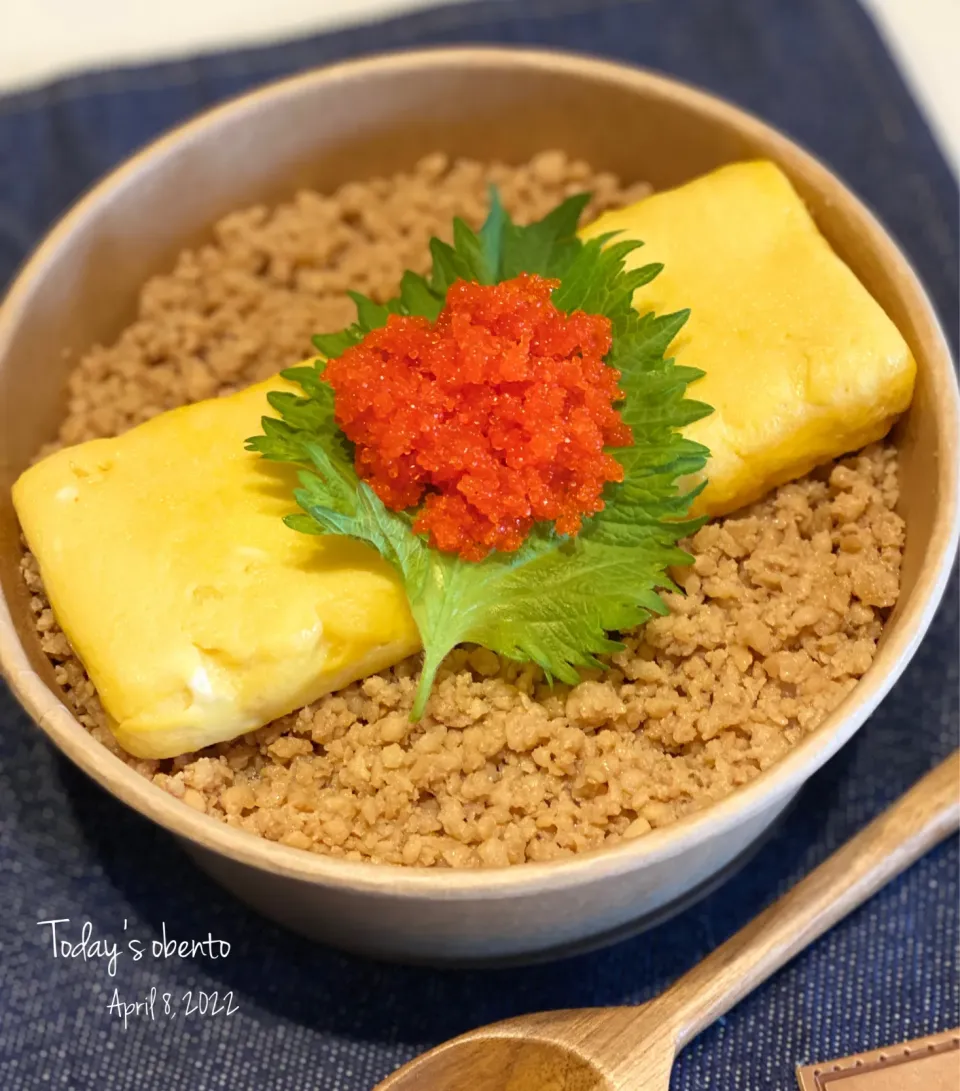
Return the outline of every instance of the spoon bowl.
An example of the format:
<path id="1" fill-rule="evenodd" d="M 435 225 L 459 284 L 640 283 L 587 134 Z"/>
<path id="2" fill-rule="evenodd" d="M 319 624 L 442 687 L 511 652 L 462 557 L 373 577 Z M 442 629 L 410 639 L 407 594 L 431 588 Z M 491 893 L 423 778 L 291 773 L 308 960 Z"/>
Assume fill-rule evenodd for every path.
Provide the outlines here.
<path id="1" fill-rule="evenodd" d="M 448 1091 L 467 1086 L 473 1091 L 620 1091 L 615 1065 L 611 1067 L 609 1052 L 622 1035 L 629 1034 L 634 1044 L 630 1051 L 631 1085 L 649 1091 L 667 1091 L 677 1043 L 674 1028 L 657 1000 L 641 1006 L 549 1012 L 516 1017 L 470 1032 L 441 1045 L 419 1057 L 382 1083 L 376 1091 Z"/>

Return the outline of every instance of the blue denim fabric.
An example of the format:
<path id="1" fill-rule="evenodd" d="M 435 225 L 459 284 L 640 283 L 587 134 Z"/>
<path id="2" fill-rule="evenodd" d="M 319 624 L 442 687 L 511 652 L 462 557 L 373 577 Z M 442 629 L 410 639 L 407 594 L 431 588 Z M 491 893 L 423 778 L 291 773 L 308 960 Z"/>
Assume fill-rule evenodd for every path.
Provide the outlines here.
<path id="1" fill-rule="evenodd" d="M 542 1008 L 635 1002 L 650 998 L 824 858 L 956 745 L 958 730 L 958 613 L 955 581 L 926 641 L 885 704 L 836 759 L 814 777 L 775 837 L 741 873 L 697 906 L 653 931 L 608 950 L 544 966 L 494 971 L 441 971 L 380 965 L 308 945 L 250 913 L 195 870 L 168 836 L 101 792 L 52 749 L 3 690 L 0 696 L 0 1089 L 318 1091 L 361 1091 L 425 1047 L 484 1022 Z M 489 0 L 271 47 L 148 67 L 86 75 L 0 101 L 0 286 L 63 207 L 121 158 L 188 114 L 269 79 L 347 56 L 426 44 L 488 42 L 562 46 L 655 67 L 709 88 L 760 113 L 821 155 L 865 198 L 897 236 L 928 286 L 955 345 L 958 321 L 957 186 L 871 24 L 853 0 Z M 790 1089 L 795 1064 L 866 1049 L 960 1024 L 958 853 L 955 841 L 931 853 L 698 1039 L 677 1062 L 674 1091 Z M 47 918 L 70 918 L 70 939 L 90 919 L 96 939 L 203 938 L 209 932 L 233 945 L 228 958 L 121 959 L 112 978 L 103 959 L 53 958 Z M 163 996 L 193 990 L 233 992 L 235 1014 L 164 1018 Z M 142 998 L 157 988 L 156 1020 L 133 1016 L 127 1027 L 107 1010 L 115 988 L 126 1002 Z"/>

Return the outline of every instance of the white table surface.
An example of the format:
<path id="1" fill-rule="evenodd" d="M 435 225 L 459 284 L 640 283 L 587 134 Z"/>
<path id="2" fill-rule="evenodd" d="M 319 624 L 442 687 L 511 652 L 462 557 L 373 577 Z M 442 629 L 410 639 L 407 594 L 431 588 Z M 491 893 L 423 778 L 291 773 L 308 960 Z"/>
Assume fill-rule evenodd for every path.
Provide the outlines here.
<path id="1" fill-rule="evenodd" d="M 115 63 L 134 63 L 253 43 L 263 43 L 388 16 L 439 2 L 455 4 L 464 0 L 0 0 L 0 93 L 26 87 L 62 75 Z M 960 0 L 861 0 L 873 14 L 956 173 L 960 173 L 960 62 L 956 57 L 960 41 Z"/>

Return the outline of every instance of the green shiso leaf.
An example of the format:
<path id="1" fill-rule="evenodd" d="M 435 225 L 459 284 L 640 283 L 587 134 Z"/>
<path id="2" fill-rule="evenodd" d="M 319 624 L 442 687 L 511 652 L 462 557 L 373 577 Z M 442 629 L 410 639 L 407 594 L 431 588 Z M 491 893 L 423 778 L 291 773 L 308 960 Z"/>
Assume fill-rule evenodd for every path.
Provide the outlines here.
<path id="1" fill-rule="evenodd" d="M 411 717 L 422 716 L 437 671 L 445 655 L 457 644 L 472 641 L 516 660 L 536 662 L 550 678 L 577 683 L 578 669 L 601 666 L 597 657 L 624 647 L 613 635 L 667 611 L 659 592 L 674 588 L 667 569 L 691 562 L 677 542 L 703 524 L 686 516 L 697 490 L 681 492 L 678 479 L 704 469 L 709 450 L 683 437 L 679 429 L 711 412 L 711 407 L 686 397 L 687 385 L 703 374 L 663 355 L 689 315 L 686 311 L 661 316 L 637 313 L 632 304 L 634 291 L 660 273 L 656 263 L 625 271 L 625 259 L 643 243 L 602 237 L 582 243 L 575 231 L 589 194 L 569 198 L 539 222 L 524 227 L 514 224 L 492 189 L 489 214 L 479 233 L 455 219 L 453 244 L 432 240 L 433 268 L 427 277 L 407 271 L 398 296 L 382 305 L 354 292 L 358 320 L 342 332 L 314 337 L 314 344 L 324 358 L 335 358 L 388 321 L 389 314 L 419 315 L 436 320 L 451 284 L 461 278 L 489 285 L 528 272 L 560 280 L 552 300 L 560 310 L 605 314 L 611 320 L 613 341 L 607 362 L 621 372 L 621 415 L 633 431 L 634 445 L 612 451 L 624 468 L 624 481 L 606 486 L 603 511 L 587 519 L 576 537 L 559 536 L 550 525 L 538 524 L 517 553 L 495 553 L 476 563 L 434 549 L 413 531 L 411 514 L 390 511 L 355 473 L 352 447 L 335 423 L 333 390 L 323 379 L 324 359 L 281 374 L 302 388 L 303 394 L 272 392 L 268 401 L 279 417 L 263 417 L 263 433 L 247 441 L 247 448 L 270 460 L 297 463 L 301 468 L 295 499 L 301 510 L 285 519 L 296 532 L 346 535 L 372 545 L 400 573 L 424 646 L 424 666 Z"/>

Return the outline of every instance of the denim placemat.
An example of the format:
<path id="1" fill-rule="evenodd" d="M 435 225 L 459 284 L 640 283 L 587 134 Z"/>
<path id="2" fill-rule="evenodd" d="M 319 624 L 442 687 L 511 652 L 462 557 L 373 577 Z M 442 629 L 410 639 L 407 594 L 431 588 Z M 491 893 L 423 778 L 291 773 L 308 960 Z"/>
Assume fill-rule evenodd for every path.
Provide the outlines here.
<path id="1" fill-rule="evenodd" d="M 103 793 L 54 752 L 5 692 L 0 693 L 0 1076 L 1 1089 L 313 1091 L 360 1091 L 427 1046 L 484 1022 L 540 1008 L 627 1003 L 649 999 L 833 850 L 956 745 L 958 730 L 958 610 L 955 584 L 918 656 L 879 712 L 833 762 L 813 779 L 772 843 L 720 891 L 671 922 L 607 951 L 536 968 L 464 972 L 387 967 L 311 946 L 245 910 L 194 869 L 168 837 Z M 448 8 L 278 46 L 149 67 L 84 76 L 0 101 L 0 286 L 62 208 L 118 160 L 164 129 L 215 101 L 277 76 L 365 52 L 442 43 L 487 42 L 566 47 L 655 67 L 723 94 L 780 126 L 823 157 L 871 204 L 899 239 L 927 284 L 952 339 L 957 331 L 957 192 L 955 183 L 871 23 L 853 0 L 498 0 Z M 678 1091 L 792 1088 L 794 1064 L 859 1051 L 960 1024 L 957 845 L 935 850 L 697 1040 L 679 1059 L 672 1087 Z M 91 940 L 117 941 L 124 950 L 111 977 L 108 957 L 53 957 L 49 928 L 35 922 L 68 917 L 67 938 L 78 942 L 84 920 L 92 923 Z M 181 995 L 231 991 L 235 1013 L 165 1017 L 164 994 Z M 165 932 L 168 938 L 226 940 L 229 955 L 153 958 L 148 945 Z M 155 1019 L 132 1015 L 127 1026 L 108 1010 L 115 991 L 125 1003 L 143 998 L 156 988 Z M 145 956 L 136 962 L 126 941 L 145 943 Z"/>

